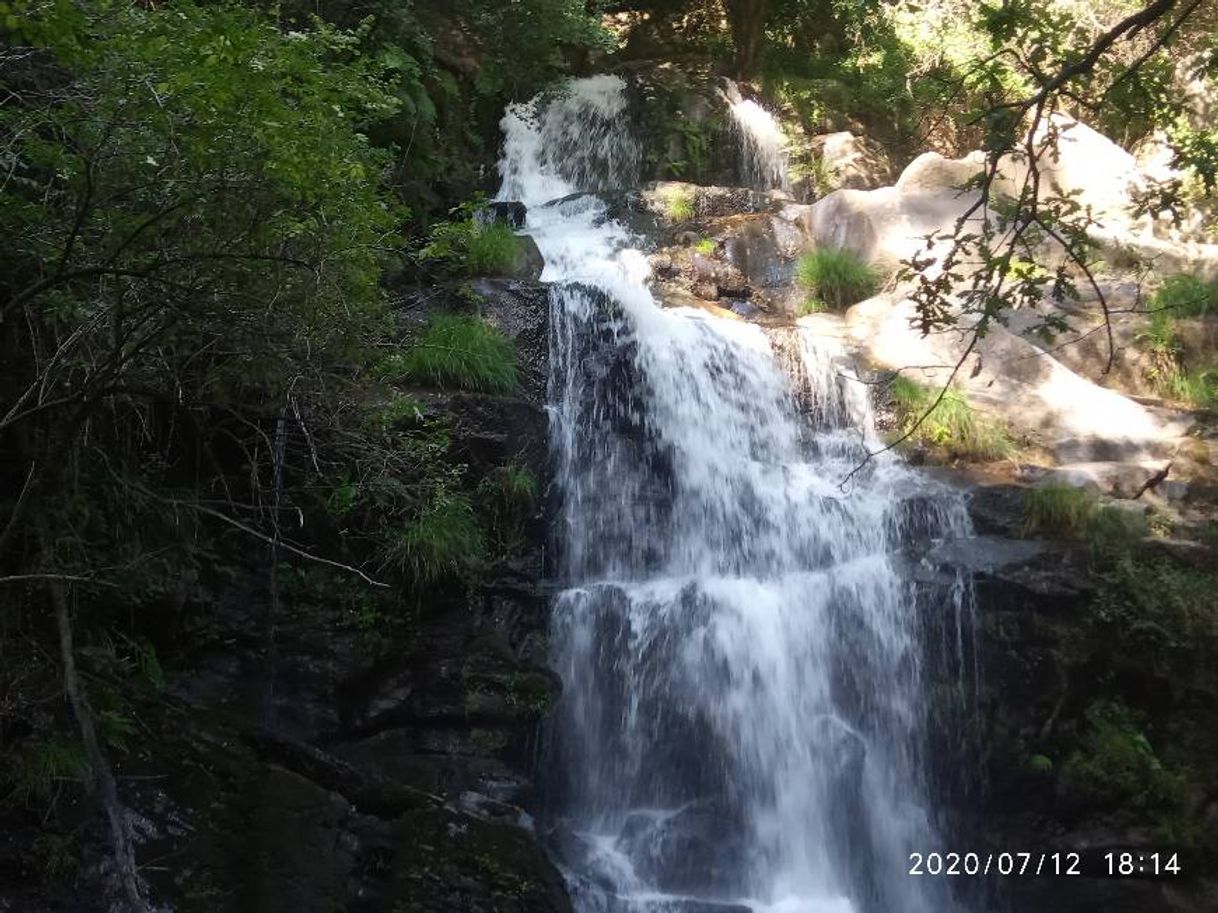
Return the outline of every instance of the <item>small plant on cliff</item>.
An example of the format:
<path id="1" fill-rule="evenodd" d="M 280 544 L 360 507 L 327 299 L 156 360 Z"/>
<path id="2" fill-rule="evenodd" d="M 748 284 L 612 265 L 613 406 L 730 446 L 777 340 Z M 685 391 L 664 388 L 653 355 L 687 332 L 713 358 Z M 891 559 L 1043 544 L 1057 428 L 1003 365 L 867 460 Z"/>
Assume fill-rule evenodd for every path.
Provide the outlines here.
<path id="1" fill-rule="evenodd" d="M 799 316 L 806 316 L 810 314 L 824 313 L 830 310 L 824 301 L 813 297 L 809 297 L 798 306 L 798 312 Z"/>
<path id="2" fill-rule="evenodd" d="M 1187 365 L 1178 324 L 1178 318 L 1218 315 L 1218 283 L 1208 283 L 1192 275 L 1177 275 L 1168 278 L 1155 295 L 1148 308 L 1150 319 L 1147 327 L 1137 337 L 1152 359 L 1147 375 L 1161 394 L 1179 402 L 1202 408 L 1218 408 L 1218 367 L 1197 368 Z"/>
<path id="3" fill-rule="evenodd" d="M 1089 541 L 1094 548 L 1105 553 L 1118 551 L 1126 544 L 1145 535 L 1148 530 L 1148 522 L 1142 514 L 1101 503 L 1098 495 L 1090 489 L 1067 485 L 1047 485 L 1027 490 L 1024 500 L 1022 534 L 1027 536 Z"/>
<path id="4" fill-rule="evenodd" d="M 880 277 L 874 269 L 849 250 L 833 248 L 821 248 L 803 256 L 797 267 L 797 282 L 811 294 L 834 310 L 840 310 L 872 296 L 879 287 Z"/>
<path id="5" fill-rule="evenodd" d="M 911 440 L 942 448 L 951 456 L 958 459 L 989 461 L 1009 458 L 1016 449 L 1013 441 L 1001 426 L 973 408 L 964 395 L 955 389 L 948 389 L 931 412 L 926 415 L 937 395 L 937 390 L 897 375 L 889 385 L 889 393 L 902 435 L 913 428 Z"/>
<path id="6" fill-rule="evenodd" d="M 1050 485 L 1029 489 L 1024 496 L 1022 532 L 1026 536 L 1040 536 L 1071 539 L 1080 539 L 1086 536 L 1100 508 L 1097 495 L 1090 489 L 1065 485 Z"/>
<path id="7" fill-rule="evenodd" d="M 482 318 L 470 316 L 444 315 L 433 318 L 408 351 L 392 357 L 382 369 L 384 374 L 440 387 L 503 393 L 516 388 L 518 368 L 514 344 L 502 332 Z"/>
<path id="8" fill-rule="evenodd" d="M 708 256 L 715 254 L 716 249 L 716 244 L 714 240 L 710 238 L 702 238 L 694 245 L 694 249 L 697 253 Z"/>
<path id="9" fill-rule="evenodd" d="M 1088 803 L 1104 807 L 1125 804 L 1167 816 L 1184 802 L 1187 782 L 1181 772 L 1168 768 L 1158 756 L 1143 731 L 1143 718 L 1120 701 L 1098 700 L 1089 705 L 1085 713 L 1087 729 L 1078 748 L 1068 759 L 1062 771 L 1062 782 L 1070 793 Z"/>
<path id="10" fill-rule="evenodd" d="M 695 214 L 695 206 L 693 193 L 686 187 L 674 187 L 668 189 L 663 195 L 661 200 L 664 211 L 669 220 L 673 222 L 682 222 L 692 219 Z"/>
<path id="11" fill-rule="evenodd" d="M 1196 276 L 1185 274 L 1177 274 L 1166 279 L 1153 298 L 1150 307 L 1151 312 L 1163 312 L 1175 317 L 1183 318 L 1212 315 L 1218 315 L 1218 283 L 1205 281 Z"/>
<path id="12" fill-rule="evenodd" d="M 478 486 L 480 507 L 488 518 L 492 552 L 501 559 L 521 553 L 525 544 L 525 523 L 535 508 L 539 494 L 538 482 L 533 473 L 515 463 L 493 469 Z"/>
<path id="13" fill-rule="evenodd" d="M 418 262 L 434 264 L 444 272 L 467 276 L 494 276 L 511 275 L 518 269 L 522 254 L 521 242 L 507 225 L 498 221 L 488 221 L 475 215 L 472 203 L 452 211 L 460 218 L 435 224 L 427 243 L 415 254 Z"/>
<path id="14" fill-rule="evenodd" d="M 380 562 L 383 567 L 394 567 L 406 573 L 418 584 L 428 584 L 443 578 L 458 575 L 484 558 L 485 539 L 469 498 L 462 494 L 439 490 L 429 505 L 412 521 L 386 539 L 380 551 Z"/>

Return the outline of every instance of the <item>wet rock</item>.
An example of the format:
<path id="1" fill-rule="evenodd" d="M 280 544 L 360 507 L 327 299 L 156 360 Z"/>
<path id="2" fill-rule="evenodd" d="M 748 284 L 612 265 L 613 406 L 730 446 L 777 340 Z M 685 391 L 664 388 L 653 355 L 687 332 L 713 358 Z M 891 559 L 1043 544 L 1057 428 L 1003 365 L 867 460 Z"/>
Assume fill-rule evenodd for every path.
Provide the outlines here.
<path id="1" fill-rule="evenodd" d="M 545 261 L 536 242 L 530 235 L 517 235 L 519 246 L 517 255 L 511 269 L 508 273 L 512 279 L 535 281 L 540 279 L 545 267 Z"/>
<path id="2" fill-rule="evenodd" d="M 977 532 L 984 535 L 1013 536 L 1022 524 L 1026 487 L 1014 485 L 980 485 L 970 490 L 967 497 L 968 512 Z"/>
<path id="3" fill-rule="evenodd" d="M 719 810 L 701 807 L 695 804 L 671 815 L 636 813 L 625 822 L 619 842 L 620 849 L 633 861 L 636 871 L 645 879 L 654 880 L 662 890 L 678 893 L 703 894 L 729 890 L 739 869 L 744 846 L 726 836 L 740 833 L 739 823 Z"/>
<path id="4" fill-rule="evenodd" d="M 512 339 L 521 370 L 522 378 L 520 393 L 531 402 L 544 405 L 549 361 L 548 339 L 549 325 L 549 287 L 544 284 L 520 280 L 484 279 L 472 283 L 472 288 L 482 298 L 477 309 L 482 316 Z"/>
<path id="5" fill-rule="evenodd" d="M 483 211 L 494 221 L 502 222 L 514 231 L 524 228 L 527 216 L 527 208 L 524 203 L 516 201 L 494 201 L 487 203 Z"/>

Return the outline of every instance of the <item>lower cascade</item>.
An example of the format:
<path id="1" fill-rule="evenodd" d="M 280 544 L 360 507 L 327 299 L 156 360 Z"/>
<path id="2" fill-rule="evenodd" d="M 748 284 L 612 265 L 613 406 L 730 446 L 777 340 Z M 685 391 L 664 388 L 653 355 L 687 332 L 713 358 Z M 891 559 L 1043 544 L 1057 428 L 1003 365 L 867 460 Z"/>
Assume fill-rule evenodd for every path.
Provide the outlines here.
<path id="1" fill-rule="evenodd" d="M 878 447 L 866 386 L 854 380 L 839 345 L 802 326 L 771 330 L 689 309 L 663 309 L 648 290 L 646 260 L 592 189 L 628 186 L 639 154 L 630 133 L 622 81 L 602 75 L 508 110 L 501 198 L 528 205 L 527 229 L 543 253 L 551 294 L 551 435 L 560 505 L 557 535 L 560 586 L 552 621 L 552 664 L 564 680 L 546 755 L 546 812 L 554 850 L 578 910 L 662 913 L 941 913 L 954 909 L 943 880 L 909 876 L 908 853 L 939 849 L 929 784 L 921 646 L 915 588 L 904 556 L 911 544 L 969 535 L 960 497 L 886 453 L 863 462 Z M 940 610 L 961 619 L 969 588 L 961 585 Z"/>

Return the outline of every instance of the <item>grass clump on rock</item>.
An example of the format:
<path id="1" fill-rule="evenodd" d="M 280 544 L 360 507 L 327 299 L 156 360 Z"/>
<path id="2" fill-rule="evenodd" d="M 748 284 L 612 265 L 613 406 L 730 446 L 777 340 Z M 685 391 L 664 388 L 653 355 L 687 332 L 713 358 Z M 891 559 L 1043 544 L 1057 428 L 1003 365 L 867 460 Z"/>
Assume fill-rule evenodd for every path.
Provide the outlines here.
<path id="1" fill-rule="evenodd" d="M 1177 321 L 1182 318 L 1218 316 L 1218 285 L 1188 274 L 1178 274 L 1168 278 L 1156 293 L 1149 307 L 1149 325 L 1137 337 L 1152 359 L 1148 375 L 1161 395 L 1190 406 L 1206 409 L 1218 408 L 1218 366 L 1199 366 L 1186 364 L 1185 351 Z"/>
<path id="2" fill-rule="evenodd" d="M 798 263 L 796 277 L 800 285 L 809 292 L 812 301 L 819 302 L 820 306 L 811 311 L 828 309 L 840 310 L 871 297 L 878 290 L 880 279 L 879 273 L 850 250 L 834 248 L 821 248 L 803 256 Z"/>
<path id="3" fill-rule="evenodd" d="M 469 567 L 483 560 L 486 550 L 485 537 L 469 498 L 463 494 L 440 491 L 429 505 L 410 522 L 387 538 L 380 551 L 381 567 L 395 567 L 407 574 L 417 583 L 426 584 L 451 576 L 458 576 Z"/>
<path id="4" fill-rule="evenodd" d="M 490 221 L 470 214 L 458 220 L 441 222 L 434 226 L 427 244 L 420 249 L 416 256 L 421 263 L 433 263 L 446 273 L 459 276 L 512 276 L 520 270 L 525 255 L 522 242 L 504 222 Z"/>
<path id="5" fill-rule="evenodd" d="M 1024 499 L 1022 533 L 1026 536 L 1090 541 L 1094 545 L 1103 547 L 1117 544 L 1144 536 L 1149 526 L 1144 515 L 1110 505 L 1102 504 L 1097 493 L 1091 489 L 1067 485 L 1046 485 L 1028 490 Z"/>
<path id="6" fill-rule="evenodd" d="M 695 214 L 695 206 L 693 192 L 685 187 L 678 186 L 668 188 L 663 194 L 661 200 L 665 214 L 671 222 L 683 222 L 692 219 Z"/>
<path id="7" fill-rule="evenodd" d="M 1016 450 L 1015 444 L 1002 426 L 975 409 L 961 392 L 952 388 L 945 390 L 937 405 L 928 413 L 938 394 L 938 390 L 899 376 L 889 384 L 889 393 L 901 435 L 909 435 L 908 440 L 944 449 L 952 458 L 980 461 L 994 461 L 1010 457 Z"/>
<path id="8" fill-rule="evenodd" d="M 421 335 L 407 351 L 392 358 L 386 372 L 419 383 L 443 388 L 498 393 L 509 392 L 517 386 L 518 374 L 517 358 L 513 341 L 484 319 L 474 316 L 445 315 L 432 318 Z"/>
<path id="9" fill-rule="evenodd" d="M 1172 316 L 1185 318 L 1218 315 L 1218 282 L 1207 282 L 1196 276 L 1187 274 L 1177 274 L 1167 278 L 1155 294 L 1150 307 L 1150 311 L 1167 313 Z"/>

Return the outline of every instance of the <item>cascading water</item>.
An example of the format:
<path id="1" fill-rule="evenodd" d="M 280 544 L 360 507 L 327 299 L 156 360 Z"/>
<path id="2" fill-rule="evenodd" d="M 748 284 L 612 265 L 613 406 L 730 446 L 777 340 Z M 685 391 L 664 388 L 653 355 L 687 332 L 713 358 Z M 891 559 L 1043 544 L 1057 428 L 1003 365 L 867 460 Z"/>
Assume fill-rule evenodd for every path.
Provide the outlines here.
<path id="1" fill-rule="evenodd" d="M 778 122 L 769 111 L 754 101 L 740 97 L 738 91 L 734 89 L 729 95 L 729 110 L 734 131 L 740 144 L 742 176 L 748 185 L 764 189 L 788 189 L 786 139 Z"/>
<path id="2" fill-rule="evenodd" d="M 914 536 L 943 537 L 967 531 L 961 504 L 893 458 L 875 458 L 844 491 L 838 484 L 875 444 L 866 388 L 841 378 L 840 353 L 802 328 L 772 332 L 687 309 L 662 310 L 646 287 L 647 263 L 590 188 L 629 185 L 640 158 L 626 116 L 622 82 L 599 76 L 508 111 L 501 197 L 529 205 L 527 226 L 545 257 L 551 293 L 552 438 L 562 502 L 559 533 L 562 591 L 553 610 L 552 660 L 564 683 L 549 750 L 548 818 L 554 827 L 554 847 L 580 911 L 687 913 L 749 909 L 790 913 L 942 913 L 952 908 L 940 881 L 907 877 L 907 853 L 935 847 L 922 763 L 921 655 L 915 634 L 913 586 L 899 573 L 899 551 Z"/>

